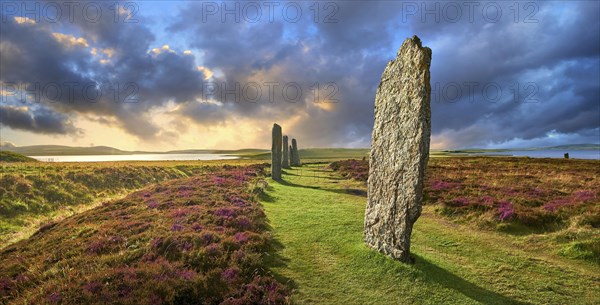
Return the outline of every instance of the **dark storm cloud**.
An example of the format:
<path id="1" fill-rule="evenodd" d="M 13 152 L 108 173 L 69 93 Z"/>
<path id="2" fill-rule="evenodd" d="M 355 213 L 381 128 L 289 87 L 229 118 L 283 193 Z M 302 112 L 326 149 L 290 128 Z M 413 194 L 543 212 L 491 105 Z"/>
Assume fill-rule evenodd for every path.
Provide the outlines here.
<path id="1" fill-rule="evenodd" d="M 470 24 L 465 17 L 455 24 L 442 22 L 437 27 L 419 17 L 411 23 L 411 28 L 427 42 L 433 43 L 432 82 L 440 85 L 440 103 L 434 103 L 432 109 L 432 124 L 434 135 L 446 130 L 457 131 L 485 129 L 485 136 L 476 141 L 464 143 L 463 139 L 454 139 L 455 144 L 461 142 L 468 146 L 484 146 L 489 143 L 501 143 L 515 138 L 532 139 L 545 136 L 550 132 L 575 133 L 600 126 L 598 99 L 600 77 L 598 71 L 600 52 L 598 42 L 600 23 L 597 2 L 546 3 L 540 2 L 527 12 L 536 12 L 533 16 L 538 22 L 525 23 L 524 4 L 520 3 L 521 14 L 516 17 L 511 13 L 515 3 L 495 2 L 502 10 L 506 18 L 495 23 L 489 23 L 481 18 Z M 497 103 L 490 103 L 479 89 L 488 84 L 500 84 L 504 96 Z M 451 83 L 461 84 L 463 91 L 463 99 L 450 103 L 442 91 Z M 479 86 L 474 95 L 468 96 L 464 82 L 475 83 Z M 531 98 L 538 100 L 535 104 L 524 103 L 529 93 Z M 519 85 L 519 93 L 515 97 L 516 81 Z"/>
<path id="2" fill-rule="evenodd" d="M 362 145 L 369 143 L 372 123 L 374 90 L 388 59 L 377 53 L 384 49 L 389 51 L 393 36 L 387 28 L 387 23 L 394 13 L 387 11 L 382 3 L 368 6 L 357 3 L 341 3 L 335 8 L 337 21 L 333 23 L 315 22 L 309 8 L 310 3 L 301 3 L 304 14 L 299 22 L 289 22 L 277 15 L 271 23 L 266 20 L 253 24 L 242 21 L 234 23 L 231 18 L 224 22 L 220 15 L 209 17 L 208 23 L 198 22 L 203 8 L 203 3 L 193 3 L 182 10 L 176 22 L 169 28 L 178 35 L 189 35 L 191 45 L 205 53 L 205 66 L 223 71 L 223 77 L 214 80 L 232 89 L 237 82 L 242 86 L 250 82 L 275 82 L 281 87 L 288 83 L 298 83 L 302 88 L 305 99 L 290 102 L 285 100 L 277 90 L 274 102 L 267 100 L 267 95 L 264 91 L 263 99 L 256 103 L 241 102 L 236 104 L 231 98 L 223 98 L 224 105 L 222 109 L 231 115 L 241 115 L 263 120 L 284 121 L 298 114 L 304 115 L 293 127 L 288 125 L 286 131 L 304 140 L 307 146 L 337 146 Z M 321 99 L 333 93 L 332 97 L 339 101 L 330 109 L 317 105 L 312 94 L 315 82 L 321 86 Z M 207 122 L 207 115 L 197 115 L 198 122 Z M 366 18 L 360 14 L 375 16 L 384 15 L 374 19 Z M 228 116 L 214 116 L 226 121 Z M 324 88 L 329 83 L 334 83 L 334 87 Z M 198 109 L 209 106 L 195 105 Z"/>
<path id="3" fill-rule="evenodd" d="M 483 146 L 510 141 L 514 138 L 529 139 L 544 137 L 550 132 L 575 133 L 600 127 L 598 103 L 599 28 L 598 3 L 591 2 L 565 3 L 537 3 L 533 6 L 502 2 L 477 2 L 470 17 L 465 4 L 457 2 L 463 16 L 454 21 L 443 9 L 447 2 L 385 2 L 337 2 L 336 23 L 314 22 L 310 13 L 299 22 L 290 23 L 280 18 L 271 23 L 224 22 L 219 14 L 211 23 L 193 22 L 202 8 L 202 4 L 194 3 L 184 9 L 171 30 L 194 37 L 193 46 L 206 52 L 206 66 L 224 71 L 223 81 L 229 83 L 250 81 L 258 73 L 269 74 L 273 79 L 294 81 L 335 82 L 339 89 L 337 97 L 341 100 L 333 112 L 310 106 L 309 101 L 293 104 L 239 104 L 227 108 L 228 113 L 270 118 L 287 117 L 294 111 L 305 111 L 308 115 L 291 131 L 314 146 L 369 145 L 375 91 L 386 61 L 393 58 L 403 36 L 420 35 L 425 44 L 433 48 L 432 81 L 435 89 L 432 110 L 434 135 L 461 136 L 447 140 L 448 145 L 467 146 Z M 448 85 L 459 84 L 462 97 L 452 101 Z M 497 87 L 503 92 L 497 99 L 490 98 Z M 408 14 L 408 4 L 417 7 L 415 14 Z M 503 11 L 497 20 L 494 14 L 496 7 Z M 435 9 L 437 3 L 437 15 L 422 11 Z M 472 95 L 467 86 L 475 86 Z M 206 120 L 205 116 L 197 116 L 200 121 Z M 283 71 L 278 75 L 274 66 Z"/>
<path id="4" fill-rule="evenodd" d="M 47 106 L 57 113 L 93 115 L 109 118 L 130 133 L 143 138 L 159 137 L 167 133 L 152 122 L 151 111 L 171 101 L 179 106 L 171 115 L 192 120 L 203 126 L 232 126 L 237 118 L 244 117 L 264 121 L 267 129 L 273 121 L 290 122 L 284 131 L 300 139 L 303 146 L 368 146 L 370 142 L 375 92 L 386 63 L 393 58 L 403 39 L 416 34 L 434 51 L 431 72 L 433 85 L 432 124 L 434 138 L 441 138 L 447 147 L 469 147 L 517 143 L 515 139 L 539 143 L 550 133 L 566 134 L 565 139 L 596 139 L 600 137 L 599 83 L 600 29 L 599 3 L 593 1 L 569 2 L 471 2 L 475 9 L 470 14 L 464 2 L 360 1 L 341 1 L 332 5 L 328 2 L 296 2 L 302 9 L 302 15 L 295 23 L 281 16 L 285 2 L 280 2 L 272 21 L 264 13 L 258 22 L 236 21 L 231 15 L 225 21 L 220 11 L 203 21 L 203 10 L 208 2 L 190 2 L 184 5 L 174 20 L 164 26 L 168 34 L 181 40 L 200 54 L 201 58 L 165 50 L 155 55 L 150 49 L 169 42 L 157 42 L 151 20 L 144 19 L 143 12 L 137 15 L 138 23 L 114 22 L 113 15 L 107 14 L 98 22 L 89 22 L 76 13 L 74 22 L 63 22 L 56 25 L 3 23 L 1 31 L 0 58 L 2 65 L 1 81 L 26 83 L 71 82 L 109 84 L 136 83 L 138 103 L 115 102 L 106 96 L 98 103 L 90 103 L 78 90 L 71 102 L 51 103 Z M 312 93 L 315 82 L 321 85 L 321 97 L 327 94 L 324 85 L 334 83 L 336 104 L 330 105 L 315 103 Z M 90 47 L 64 46 L 52 34 L 60 30 L 86 39 Z M 242 88 L 249 83 L 259 84 L 263 95 L 256 101 L 249 101 L 242 93 L 227 94 L 237 85 Z M 282 96 L 282 86 L 296 82 L 304 91 L 301 99 L 289 101 Z M 109 64 L 102 64 L 89 52 L 92 47 L 115 50 Z M 201 60 L 202 65 L 216 74 L 209 80 L 216 86 L 207 91 L 205 75 L 194 66 Z M 492 102 L 482 88 L 500 88 L 503 94 Z M 454 15 L 443 9 L 451 5 L 459 6 L 462 16 L 450 21 Z M 265 82 L 277 83 L 274 100 L 270 99 Z M 462 97 L 452 100 L 452 84 L 460 87 Z M 216 2 L 219 9 L 234 7 L 234 1 Z M 503 10 L 498 20 L 492 20 L 496 6 Z M 319 5 L 320 14 L 315 18 L 313 5 Z M 476 86 L 471 94 L 468 86 Z"/>
<path id="5" fill-rule="evenodd" d="M 205 75 L 196 69 L 195 56 L 167 49 L 151 53 L 150 46 L 156 39 L 142 20 L 136 23 L 115 22 L 114 15 L 106 12 L 114 12 L 113 3 L 94 2 L 102 8 L 103 13 L 98 21 L 91 21 L 76 9 L 72 20 L 65 18 L 58 22 L 17 23 L 13 16 L 3 19 L 1 31 L 0 60 L 2 67 L 0 81 L 11 85 L 18 84 L 22 88 L 36 93 L 39 101 L 60 114 L 85 114 L 117 119 L 111 120 L 128 132 L 143 139 L 150 140 L 160 135 L 161 131 L 153 122 L 149 111 L 170 101 L 177 103 L 187 103 L 199 96 L 203 87 L 198 85 Z M 50 100 L 44 88 L 50 84 L 56 84 L 62 94 L 57 98 Z M 69 11 L 63 5 L 63 12 Z M 94 47 L 96 55 L 91 54 Z"/>
<path id="6" fill-rule="evenodd" d="M 45 134 L 60 134 L 77 133 L 81 131 L 74 127 L 68 117 L 62 114 L 53 112 L 47 109 L 41 109 L 31 110 L 22 107 L 6 106 L 0 106 L 0 125 L 16 129 L 30 131 Z"/>

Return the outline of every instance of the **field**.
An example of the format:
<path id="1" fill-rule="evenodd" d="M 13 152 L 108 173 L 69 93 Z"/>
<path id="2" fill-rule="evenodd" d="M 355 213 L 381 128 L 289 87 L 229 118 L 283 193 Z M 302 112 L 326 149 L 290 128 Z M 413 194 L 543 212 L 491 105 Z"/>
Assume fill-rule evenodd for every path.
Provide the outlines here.
<path id="1" fill-rule="evenodd" d="M 302 160 L 312 162 L 336 160 L 354 158 L 368 157 L 368 149 L 354 149 L 332 148 L 312 148 L 308 149 L 299 149 L 299 154 L 302 158 Z M 242 151 L 231 153 L 226 153 L 229 155 L 234 155 L 245 159 L 260 160 L 270 160 L 271 156 L 269 151 L 256 151 L 251 150 L 247 151 Z"/>
<path id="2" fill-rule="evenodd" d="M 426 185 L 424 203 L 437 213 L 456 223 L 465 224 L 484 230 L 494 230 L 527 238 L 527 246 L 554 251 L 566 257 L 588 260 L 600 265 L 600 183 L 600 169 L 598 161 L 549 159 L 511 158 L 477 157 L 479 158 L 432 158 L 429 162 Z M 366 181 L 368 174 L 368 162 L 360 160 L 336 161 L 329 166 L 342 176 L 361 181 Z M 552 249 L 551 245 L 561 245 L 558 250 Z"/>
<path id="3" fill-rule="evenodd" d="M 319 162 L 331 162 L 336 160 L 369 158 L 369 149 L 365 148 L 309 148 L 305 149 L 299 149 L 299 154 L 304 162 L 308 162 L 312 163 Z M 219 153 L 238 156 L 245 159 L 260 160 L 270 160 L 270 151 L 242 150 L 241 151 L 231 152 L 224 151 Z M 431 151 L 432 156 L 439 157 L 451 156 L 452 152 L 442 151 Z"/>
<path id="4" fill-rule="evenodd" d="M 543 242 L 531 245 L 531 236 L 516 235 L 482 229 L 469 222 L 456 221 L 438 213 L 435 205 L 427 204 L 414 229 L 412 251 L 416 259 L 415 265 L 406 265 L 392 260 L 364 246 L 362 234 L 366 198 L 364 182 L 344 179 L 325 165 L 310 165 L 302 168 L 302 177 L 292 170 L 284 177 L 285 183 L 270 182 L 272 186 L 263 202 L 266 213 L 272 224 L 274 237 L 283 245 L 281 250 L 283 265 L 272 270 L 293 281 L 291 285 L 297 289 L 292 296 L 292 301 L 299 304 L 533 304 L 595 304 L 600 296 L 600 266 L 593 262 L 568 258 L 560 255 L 555 245 L 542 246 Z M 443 158 L 433 161 L 446 164 L 460 161 L 453 158 Z"/>
<path id="5" fill-rule="evenodd" d="M 180 162 L 121 162 L 75 163 L 18 162 L 0 163 L 0 249 L 12 242 L 29 236 L 43 223 L 78 213 L 94 207 L 108 200 L 121 197 L 132 191 L 149 185 L 176 178 L 188 177 L 207 167 L 223 163 L 220 161 L 184 161 Z M 238 166 L 257 162 L 239 160 L 229 162 Z"/>
<path id="6" fill-rule="evenodd" d="M 189 178 L 177 179 L 133 193 L 121 199 L 58 222 L 48 223 L 29 239 L 8 247 L 0 254 L 0 300 L 28 304 L 57 303 L 78 304 L 133 303 L 156 304 L 194 304 L 201 300 L 205 304 L 219 303 L 226 299 L 226 304 L 281 303 L 286 299 L 286 287 L 278 283 L 262 269 L 263 253 L 269 250 L 271 243 L 264 213 L 256 201 L 252 191 L 261 187 L 260 178 L 263 166 L 249 167 L 210 168 Z"/>
<path id="7" fill-rule="evenodd" d="M 600 203 L 598 161 L 560 160 L 516 158 L 430 158 L 423 214 L 414 227 L 412 250 L 416 260 L 414 266 L 396 262 L 366 247 L 362 239 L 368 165 L 356 150 L 357 160 L 335 162 L 335 151 L 325 151 L 303 166 L 286 171 L 281 182 L 271 180 L 262 160 L 98 163 L 77 163 L 69 164 L 30 162 L 2 164 L 2 246 L 0 250 L 0 303 L 23 304 L 53 303 L 68 304 L 114 302 L 148 304 L 176 303 L 279 304 L 594 304 L 600 297 L 599 225 Z"/>

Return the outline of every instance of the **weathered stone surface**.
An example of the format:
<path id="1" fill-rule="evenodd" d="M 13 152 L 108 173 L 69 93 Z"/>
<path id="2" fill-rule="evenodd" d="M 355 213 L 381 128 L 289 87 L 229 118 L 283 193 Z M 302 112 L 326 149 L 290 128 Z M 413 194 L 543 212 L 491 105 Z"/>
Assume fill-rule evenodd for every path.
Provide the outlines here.
<path id="1" fill-rule="evenodd" d="M 292 155 L 291 153 L 292 159 L 292 166 L 299 166 L 301 165 L 299 156 L 298 151 L 297 143 L 296 139 L 292 139 Z"/>
<path id="2" fill-rule="evenodd" d="M 289 154 L 290 162 L 290 166 L 293 166 L 293 149 L 291 144 L 289 147 Z"/>
<path id="3" fill-rule="evenodd" d="M 372 139 L 368 185 L 368 199 L 365 217 L 365 240 L 367 245 L 404 262 L 411 262 L 410 253 L 410 239 L 413 225 L 421 213 L 424 176 L 429 154 L 431 121 L 430 116 L 430 77 L 431 49 L 422 46 L 421 42 L 417 35 L 405 40 L 398 52 L 395 60 L 389 62 L 383 74 L 376 94 L 375 107 L 375 118 Z"/>
<path id="4" fill-rule="evenodd" d="M 281 180 L 282 150 L 282 129 L 278 124 L 274 124 L 272 130 L 272 145 L 271 154 L 272 158 L 271 167 L 271 175 L 273 179 L 277 180 Z"/>
<path id="5" fill-rule="evenodd" d="M 282 167 L 285 168 L 290 168 L 289 151 L 288 152 L 289 145 L 288 140 L 288 136 L 283 136 L 283 152 Z"/>

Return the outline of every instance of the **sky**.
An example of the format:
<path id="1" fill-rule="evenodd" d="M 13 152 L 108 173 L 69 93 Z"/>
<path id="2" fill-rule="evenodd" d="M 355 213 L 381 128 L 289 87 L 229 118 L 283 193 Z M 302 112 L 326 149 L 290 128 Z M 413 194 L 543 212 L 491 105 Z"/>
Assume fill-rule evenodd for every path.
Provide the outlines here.
<path id="1" fill-rule="evenodd" d="M 600 5 L 598 1 L 467 1 L 288 1 L 284 2 L 184 1 L 87 1 L 2 1 L 0 35 L 0 137 L 3 145 L 27 145 L 54 144 L 76 146 L 105 145 L 127 150 L 145 150 L 270 148 L 272 123 L 280 123 L 285 134 L 298 139 L 300 147 L 369 147 L 371 139 L 375 93 L 384 69 L 405 39 L 416 34 L 432 51 L 431 75 L 432 149 L 536 147 L 600 142 Z"/>

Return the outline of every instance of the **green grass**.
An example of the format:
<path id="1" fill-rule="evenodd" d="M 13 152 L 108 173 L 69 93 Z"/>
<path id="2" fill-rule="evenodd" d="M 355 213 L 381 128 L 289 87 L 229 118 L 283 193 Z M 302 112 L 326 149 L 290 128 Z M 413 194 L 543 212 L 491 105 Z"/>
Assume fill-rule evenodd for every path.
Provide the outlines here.
<path id="1" fill-rule="evenodd" d="M 365 148 L 354 149 L 338 148 L 309 148 L 307 149 L 299 149 L 299 153 L 301 160 L 309 160 L 311 161 L 339 159 L 357 158 L 368 157 L 369 149 Z M 239 152 L 229 154 L 234 155 L 249 159 L 260 160 L 270 160 L 271 156 L 270 151 L 250 150 L 242 150 Z"/>
<path id="2" fill-rule="evenodd" d="M 356 159 L 362 159 L 364 156 L 368 161 L 370 149 L 366 148 L 309 148 L 305 149 L 299 149 L 299 154 L 302 162 L 330 162 L 335 160 Z M 240 150 L 239 152 L 227 154 L 230 155 L 239 156 L 246 159 L 257 160 L 270 160 L 271 156 L 270 151 L 250 150 Z M 450 153 L 438 150 L 429 152 L 432 157 L 441 157 L 450 156 Z"/>
<path id="3" fill-rule="evenodd" d="M 236 165 L 248 165 L 257 161 L 239 160 L 230 160 L 226 161 L 188 161 L 124 162 L 58 163 L 35 162 L 1 163 L 0 170 L 0 250 L 14 242 L 29 236 L 43 224 L 61 219 L 95 207 L 104 201 L 123 196 L 130 192 L 152 184 L 176 178 L 188 177 L 203 170 L 208 166 L 227 164 Z"/>
<path id="4" fill-rule="evenodd" d="M 415 265 L 406 265 L 388 258 L 364 246 L 362 233 L 365 202 L 365 186 L 363 182 L 346 180 L 331 172 L 322 165 L 308 165 L 285 174 L 283 182 L 270 181 L 271 189 L 261 198 L 275 238 L 281 245 L 279 251 L 281 257 L 273 269 L 282 279 L 287 279 L 295 290 L 291 299 L 298 304 L 478 304 L 517 304 L 521 303 L 544 304 L 593 304 L 600 298 L 599 267 L 591 262 L 570 260 L 551 251 L 543 251 L 535 247 L 528 247 L 530 238 L 491 231 L 480 230 L 468 224 L 457 224 L 437 215 L 431 207 L 425 207 L 424 212 L 414 227 L 412 251 L 416 259 Z M 569 253 L 576 255 L 584 248 L 576 247 Z"/>
<path id="5" fill-rule="evenodd" d="M 294 289 L 292 300 L 298 304 L 517 304 L 594 304 L 600 297 L 600 267 L 593 259 L 599 251 L 597 231 L 585 229 L 578 220 L 567 229 L 555 232 L 529 233 L 495 230 L 479 225 L 476 218 L 445 216 L 435 211 L 440 205 L 426 205 L 414 229 L 412 250 L 416 260 L 415 265 L 404 265 L 365 247 L 362 236 L 366 189 L 364 182 L 346 179 L 328 169 L 328 164 L 310 164 L 287 171 L 282 182 L 270 181 L 270 188 L 261 198 L 278 251 L 270 258 L 270 266 L 279 281 L 286 282 Z M 14 226 L 10 230 L 23 232 L 25 222 L 31 233 L 38 226 L 32 226 L 29 218 L 55 220 L 65 213 L 77 215 L 58 222 L 61 232 L 55 231 L 56 243 L 47 238 L 47 243 L 30 249 L 46 249 L 38 256 L 58 255 L 70 235 L 84 232 L 66 233 L 74 220 L 104 208 L 96 206 L 101 195 L 120 195 L 108 182 L 116 180 L 104 178 L 116 175 L 121 191 L 129 191 L 154 182 L 145 178 L 161 175 L 166 181 L 170 176 L 187 177 L 204 170 L 206 166 L 229 164 L 241 165 L 258 162 L 251 160 L 224 161 L 181 161 L 86 163 L 7 163 L 0 165 L 2 199 L 8 204 L 15 204 L 17 213 L 0 217 L 0 232 L 3 222 Z M 553 162 L 541 161 L 513 162 L 508 159 L 488 159 L 505 162 L 506 170 L 494 164 L 484 168 L 467 166 L 475 159 L 463 158 L 439 158 L 430 163 L 430 174 L 448 176 L 449 180 L 464 179 L 466 189 L 459 192 L 463 196 L 475 189 L 476 181 L 505 183 L 529 190 L 530 185 L 542 185 L 557 192 L 572 185 L 594 185 L 594 181 L 582 176 L 584 171 L 579 169 L 585 162 L 560 161 Z M 83 198 L 75 193 L 61 194 L 73 202 L 74 206 L 59 202 L 57 211 L 50 205 L 48 210 L 31 211 L 21 214 L 20 209 L 35 206 L 22 200 L 29 198 L 48 198 L 45 193 L 55 187 L 62 191 L 77 190 Z M 314 154 L 315 159 L 305 158 L 310 162 L 338 159 L 335 150 L 324 149 Z M 40 238 L 38 234 L 19 244 L 38 243 Z M 544 168 L 531 168 L 531 162 L 547 163 Z M 147 219 L 163 219 L 167 214 L 159 213 Z M 6 235 L 2 232 L 0 239 L 2 249 Z M 91 201 L 86 204 L 78 199 L 89 197 Z M 172 222 L 160 223 L 169 229 Z M 502 180 L 507 173 L 515 177 Z M 6 196 L 23 201 L 22 205 Z M 552 179 L 559 179 L 559 184 L 553 184 Z M 77 210 L 97 207 L 91 211 Z M 564 168 L 554 163 L 564 163 Z M 77 267 L 67 272 L 77 272 Z M 142 217 L 136 210 L 135 217 Z M 11 258 L 17 257 L 7 252 Z"/>
<path id="6" fill-rule="evenodd" d="M 113 155 L 117 154 L 119 155 L 128 154 L 129 152 L 110 147 L 105 146 L 85 147 L 76 147 L 57 145 L 35 145 L 31 146 L 28 146 L 5 148 L 4 149 L 31 156 L 56 155 L 99 155 L 104 154 Z"/>
<path id="7" fill-rule="evenodd" d="M 368 158 L 368 155 L 370 150 L 366 148 L 362 149 L 354 149 L 332 148 L 315 148 L 313 149 L 299 149 L 299 155 L 304 159 L 323 159 L 356 158 L 360 158 L 364 157 Z"/>
<path id="8" fill-rule="evenodd" d="M 93 209 L 44 226 L 30 238 L 0 250 L 0 304 L 251 304 L 284 304 L 289 290 L 270 276 L 264 262 L 267 255 L 272 249 L 265 215 L 257 199 L 258 190 L 262 190 L 266 184 L 263 179 L 263 164 L 246 167 L 225 166 L 209 168 L 192 176 L 154 185 Z"/>
<path id="9" fill-rule="evenodd" d="M 600 191 L 597 187 L 600 174 L 599 160 L 579 160 L 497 157 L 454 157 L 452 158 L 431 158 L 429 162 L 424 191 L 424 203 L 446 219 L 459 224 L 466 224 L 481 229 L 498 231 L 526 238 L 525 246 L 538 251 L 551 251 L 567 258 L 588 260 L 600 265 Z M 369 168 L 368 161 L 350 159 L 332 162 L 329 166 L 340 176 L 367 182 Z"/>
<path id="10" fill-rule="evenodd" d="M 37 162 L 37 160 L 14 152 L 6 151 L 0 151 L 0 162 Z"/>

